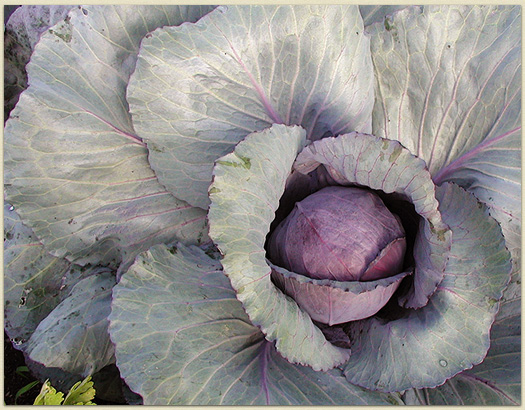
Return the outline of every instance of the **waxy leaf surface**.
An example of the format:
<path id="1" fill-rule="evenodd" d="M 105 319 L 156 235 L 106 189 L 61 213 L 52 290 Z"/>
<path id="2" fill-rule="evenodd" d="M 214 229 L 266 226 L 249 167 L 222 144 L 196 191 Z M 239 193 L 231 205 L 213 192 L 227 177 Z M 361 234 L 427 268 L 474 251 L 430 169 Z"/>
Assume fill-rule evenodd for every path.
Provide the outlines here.
<path id="1" fill-rule="evenodd" d="M 371 48 L 376 80 L 376 101 L 373 114 L 373 135 L 398 140 L 414 154 L 425 160 L 432 175 L 455 159 L 468 152 L 484 141 L 504 134 L 521 126 L 521 18 L 519 6 L 436 6 L 410 7 L 394 14 L 381 23 L 377 23 L 367 28 L 371 35 Z"/>
<path id="2" fill-rule="evenodd" d="M 316 6 L 246 6 L 219 7 L 194 24 L 159 29 L 143 40 L 136 71 L 130 81 L 128 98 L 135 128 L 148 144 L 151 163 L 160 180 L 176 197 L 203 208 L 208 207 L 207 189 L 211 181 L 214 160 L 229 152 L 249 133 L 269 127 L 273 123 L 298 124 L 306 128 L 308 139 L 319 139 L 327 133 L 331 135 L 357 130 L 370 133 L 370 117 L 373 104 L 373 82 L 369 38 L 364 33 L 362 20 L 357 6 L 346 5 Z"/>
<path id="3" fill-rule="evenodd" d="M 359 9 L 363 19 L 365 27 L 377 22 L 383 23 L 385 18 L 389 16 L 395 12 L 403 9 L 408 6 L 403 6 L 391 5 L 387 6 L 379 5 L 360 5 Z"/>
<path id="4" fill-rule="evenodd" d="M 111 308 L 111 291 L 115 281 L 115 274 L 105 268 L 101 268 L 93 274 L 77 283 L 71 290 L 70 294 L 43 320 L 39 324 L 27 344 L 26 351 L 31 360 L 44 364 L 47 368 L 58 368 L 64 371 L 85 377 L 97 372 L 107 365 L 114 362 L 114 348 L 108 333 L 108 318 Z"/>
<path id="5" fill-rule="evenodd" d="M 482 363 L 448 380 L 445 384 L 434 389 L 424 389 L 427 391 L 414 391 L 412 401 L 406 404 L 461 405 L 519 405 L 521 401 L 521 276 L 519 271 L 514 270 L 509 284 L 503 294 L 497 316 L 490 332 L 490 348 L 487 356 Z"/>
<path id="6" fill-rule="evenodd" d="M 424 308 L 406 311 L 397 319 L 386 321 L 377 318 L 351 323 L 349 331 L 353 340 L 351 357 L 345 366 L 345 374 L 350 382 L 368 388 L 383 391 L 400 391 L 412 387 L 437 387 L 454 375 L 479 363 L 485 358 L 489 345 L 489 333 L 499 307 L 499 301 L 510 279 L 511 263 L 499 225 L 489 216 L 487 208 L 476 200 L 474 196 L 453 184 L 447 183 L 437 189 L 437 195 L 444 220 L 452 230 L 452 247 L 443 280 Z"/>
<path id="7" fill-rule="evenodd" d="M 345 361 L 349 354 L 348 350 L 338 348 L 328 342 L 318 327 L 314 325 L 309 315 L 298 307 L 295 301 L 283 294 L 270 280 L 271 269 L 266 261 L 264 244 L 286 183 L 296 156 L 305 142 L 305 130 L 298 126 L 274 125 L 269 129 L 251 134 L 235 147 L 235 151 L 219 159 L 214 170 L 214 180 L 210 188 L 211 205 L 209 211 L 210 236 L 224 256 L 221 263 L 248 315 L 253 323 L 261 328 L 269 341 L 276 341 L 276 348 L 289 362 L 309 365 L 316 370 L 327 370 Z"/>
<path id="8" fill-rule="evenodd" d="M 23 225 L 14 208 L 7 202 L 4 206 L 4 251 L 3 255 L 4 269 L 4 323 L 5 331 L 18 349 L 25 350 L 26 343 L 38 325 L 69 293 L 72 287 L 80 278 L 82 274 L 80 268 L 63 259 L 48 254 L 31 229 Z"/>
<path id="9" fill-rule="evenodd" d="M 163 24 L 178 24 L 188 20 L 194 21 L 209 9 L 180 6 L 166 7 L 136 6 L 87 6 L 72 9 L 66 18 L 43 34 L 27 67 L 30 86 L 22 95 L 5 128 L 4 167 L 7 198 L 16 208 L 24 223 L 31 227 L 44 246 L 56 256 L 83 264 L 111 264 L 114 268 L 123 260 L 122 271 L 131 264 L 136 254 L 156 243 L 177 240 L 196 242 L 204 235 L 205 213 L 175 198 L 162 187 L 148 164 L 145 144 L 133 129 L 125 96 L 129 75 L 134 69 L 139 43 L 148 32 Z"/>
<path id="10" fill-rule="evenodd" d="M 69 10 L 75 6 L 69 5 L 52 5 L 48 6 L 32 5 L 27 5 L 23 6 L 19 6 L 13 13 L 5 25 L 4 39 L 4 119 L 8 117 L 10 112 L 14 107 L 18 101 L 20 93 L 27 88 L 27 75 L 25 67 L 29 61 L 35 45 L 39 39 L 41 34 L 61 20 L 65 18 Z M 4 17 L 6 14 L 8 5 L 4 10 Z"/>
<path id="11" fill-rule="evenodd" d="M 367 391 L 347 383 L 339 369 L 318 373 L 308 367 L 290 364 L 278 353 L 272 343 L 266 341 L 262 332 L 251 323 L 222 269 L 220 261 L 211 258 L 199 248 L 179 245 L 174 249 L 159 245 L 142 254 L 115 288 L 111 322 L 112 339 L 117 342 L 117 362 L 126 381 L 132 389 L 143 396 L 144 404 L 153 405 L 332 405 L 398 404 L 400 399 L 396 396 Z"/>
<path id="12" fill-rule="evenodd" d="M 513 257 L 513 270 L 518 273 L 521 269 L 521 160 L 521 126 L 505 134 L 487 140 L 466 154 L 460 157 L 441 170 L 434 179 L 437 184 L 446 181 L 453 182 L 465 188 L 490 208 L 490 215 L 500 223 L 506 241 L 506 245 Z"/>
<path id="13" fill-rule="evenodd" d="M 415 154 L 425 160 L 436 183 L 452 181 L 469 190 L 480 200 L 491 208 L 491 214 L 500 224 L 513 257 L 515 271 L 521 268 L 521 82 L 521 8 L 517 6 L 437 6 L 411 7 L 387 17 L 385 21 L 368 27 L 371 34 L 371 47 L 376 77 L 376 102 L 373 115 L 373 134 L 398 140 Z"/>

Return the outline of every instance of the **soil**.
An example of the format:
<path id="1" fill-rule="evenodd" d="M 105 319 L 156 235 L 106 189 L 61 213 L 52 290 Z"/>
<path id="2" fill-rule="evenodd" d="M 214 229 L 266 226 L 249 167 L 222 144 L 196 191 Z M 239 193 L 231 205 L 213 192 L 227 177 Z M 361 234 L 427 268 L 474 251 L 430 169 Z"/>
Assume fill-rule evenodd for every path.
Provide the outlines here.
<path id="1" fill-rule="evenodd" d="M 26 366 L 24 356 L 21 351 L 15 349 L 6 333 L 4 331 L 4 404 L 9 405 L 32 405 L 42 386 L 40 381 L 28 391 L 22 394 L 16 399 L 16 395 L 20 389 L 37 380 L 28 371 L 19 371 Z M 93 402 L 99 405 L 122 405 L 122 403 L 115 403 L 95 397 Z"/>
<path id="2" fill-rule="evenodd" d="M 36 397 L 39 393 L 42 385 L 40 382 L 35 386 L 15 400 L 16 395 L 19 390 L 30 383 L 37 380 L 27 372 L 17 372 L 17 369 L 25 366 L 25 362 L 23 354 L 18 350 L 13 347 L 9 337 L 4 333 L 4 403 L 7 405 L 12 405 L 16 404 L 21 405 L 32 405 Z"/>

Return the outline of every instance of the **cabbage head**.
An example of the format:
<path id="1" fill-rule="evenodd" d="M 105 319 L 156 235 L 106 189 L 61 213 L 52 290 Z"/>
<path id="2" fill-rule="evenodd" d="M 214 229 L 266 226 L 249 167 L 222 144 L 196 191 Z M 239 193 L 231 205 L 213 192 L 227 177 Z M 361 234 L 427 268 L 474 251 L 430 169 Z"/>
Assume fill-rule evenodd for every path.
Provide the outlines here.
<path id="1" fill-rule="evenodd" d="M 22 6 L 14 12 L 5 29 L 10 41 L 5 85 L 26 90 L 10 98 L 4 133 L 4 292 L 5 332 L 23 353 L 33 374 L 64 391 L 80 378 L 92 376 L 98 396 L 118 402 L 153 405 L 422 405 L 520 405 L 521 199 L 521 8 L 517 6 L 405 6 L 295 5 L 187 6 L 91 5 L 87 6 Z"/>

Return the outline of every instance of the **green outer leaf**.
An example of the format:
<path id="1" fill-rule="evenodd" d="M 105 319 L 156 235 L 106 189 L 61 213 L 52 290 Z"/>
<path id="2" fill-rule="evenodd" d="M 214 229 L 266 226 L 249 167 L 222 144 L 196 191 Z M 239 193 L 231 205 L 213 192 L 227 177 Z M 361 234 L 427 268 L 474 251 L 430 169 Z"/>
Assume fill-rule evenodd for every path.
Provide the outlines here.
<path id="1" fill-rule="evenodd" d="M 270 279 L 271 269 L 265 259 L 264 242 L 284 190 L 286 179 L 290 174 L 294 159 L 305 143 L 305 130 L 297 126 L 274 125 L 270 128 L 250 135 L 237 145 L 234 152 L 221 158 L 214 169 L 214 180 L 210 188 L 211 203 L 208 216 L 211 237 L 224 256 L 222 263 L 225 272 L 252 322 L 261 328 L 269 341 L 275 340 L 277 349 L 289 362 L 309 365 L 316 370 L 329 369 L 343 362 L 348 356 L 348 350 L 338 348 L 328 343 L 319 328 L 314 325 L 309 315 L 300 309 L 294 301 L 286 296 L 274 286 Z M 231 166 L 230 163 L 242 164 L 241 158 L 250 158 L 251 168 Z"/>
<path id="2" fill-rule="evenodd" d="M 503 302 L 497 318 L 491 330 L 491 347 L 487 356 L 481 364 L 448 380 L 445 384 L 434 389 L 427 389 L 423 392 L 415 393 L 426 398 L 426 404 L 439 405 L 488 405 L 492 406 L 509 405 L 521 405 L 521 308 L 519 299 L 511 302 Z M 512 311 L 511 316 L 501 318 L 498 316 L 506 311 Z"/>
<path id="3" fill-rule="evenodd" d="M 40 323 L 27 343 L 26 352 L 30 359 L 43 364 L 47 367 L 55 367 L 74 374 L 78 374 L 85 377 L 96 372 L 105 366 L 114 362 L 114 348 L 109 338 L 107 317 L 110 312 L 111 290 L 116 281 L 114 273 L 104 268 L 100 268 L 96 273 L 78 282 L 72 289 L 70 294 L 44 319 Z"/>
<path id="4" fill-rule="evenodd" d="M 34 46 L 37 42 L 41 34 L 66 16 L 69 10 L 75 6 L 69 5 L 52 5 L 48 6 L 32 5 L 24 5 L 17 8 L 9 18 L 5 26 L 4 39 L 4 121 L 17 103 L 20 93 L 27 88 L 27 74 L 25 68 L 31 56 Z M 4 8 L 4 17 L 6 12 L 6 8 Z"/>
<path id="5" fill-rule="evenodd" d="M 499 222 L 506 240 L 506 245 L 513 257 L 513 269 L 518 273 L 521 269 L 521 209 L 522 205 L 521 196 L 521 127 L 508 133 L 486 141 L 478 146 L 468 153 L 457 159 L 444 168 L 435 176 L 434 180 L 438 185 L 444 181 L 453 182 L 463 187 L 473 194 L 490 208 L 490 214 Z"/>
<path id="6" fill-rule="evenodd" d="M 501 307 L 491 331 L 491 348 L 483 363 L 453 378 L 437 389 L 429 390 L 426 394 L 431 404 L 451 404 L 458 405 L 479 403 L 485 405 L 513 405 L 521 403 L 521 285 L 521 128 L 486 141 L 468 153 L 457 159 L 439 172 L 435 178 L 436 182 L 452 181 L 464 187 L 489 207 L 491 216 L 499 222 L 507 245 L 513 260 L 513 274 L 511 283 L 505 292 Z"/>
<path id="7" fill-rule="evenodd" d="M 47 253 L 32 231 L 21 223 L 13 207 L 5 202 L 4 210 L 4 328 L 16 348 L 25 351 L 26 343 L 40 322 L 69 294 L 71 287 L 83 277 L 92 273 L 90 269 L 84 269 L 70 263 L 63 259 L 57 258 Z"/>
<path id="8" fill-rule="evenodd" d="M 131 79 L 128 94 L 134 125 L 139 133 L 148 143 L 151 164 L 162 183 L 177 197 L 206 209 L 210 201 L 206 195 L 211 179 L 214 160 L 229 152 L 249 133 L 267 128 L 273 123 L 298 124 L 306 128 L 308 139 L 319 139 L 327 133 L 334 134 L 356 130 L 370 132 L 370 117 L 373 104 L 373 78 L 368 36 L 364 34 L 363 23 L 357 7 L 349 5 L 313 6 L 221 6 L 194 24 L 159 29 L 143 41 L 136 70 Z"/>
<path id="9" fill-rule="evenodd" d="M 454 159 L 468 152 L 483 141 L 502 135 L 520 126 L 521 96 L 521 6 L 444 6 L 411 7 L 396 13 L 384 23 L 377 23 L 367 28 L 371 35 L 371 48 L 376 78 L 376 102 L 373 114 L 373 134 L 399 141 L 411 151 L 426 161 L 432 176 Z"/>
<path id="10" fill-rule="evenodd" d="M 74 7 L 64 20 L 43 34 L 27 67 L 30 86 L 22 95 L 5 128 L 5 178 L 7 198 L 16 208 L 25 224 L 31 227 L 47 249 L 55 255 L 82 264 L 110 264 L 116 268 L 123 259 L 122 271 L 131 264 L 136 254 L 156 243 L 177 240 L 194 243 L 206 235 L 204 212 L 176 199 L 159 184 L 148 163 L 145 145 L 133 130 L 125 96 L 127 83 L 135 64 L 139 42 L 148 31 L 165 24 L 179 24 L 187 19 L 194 21 L 210 7 L 178 7 L 126 6 L 96 6 Z"/>
<path id="11" fill-rule="evenodd" d="M 355 184 L 384 192 L 388 194 L 395 193 L 412 202 L 416 212 L 422 217 L 414 247 L 415 270 L 412 288 L 405 299 L 400 300 L 407 307 L 421 307 L 427 304 L 428 299 L 442 279 L 450 246 L 451 234 L 446 224 L 442 221 L 434 191 L 434 185 L 423 161 L 413 155 L 397 141 L 392 141 L 370 135 L 353 132 L 333 138 L 327 138 L 313 143 L 304 149 L 297 158 L 294 168 L 300 172 L 307 174 L 323 164 L 336 182 L 342 185 Z"/>
<path id="12" fill-rule="evenodd" d="M 419 393 L 419 397 L 424 396 L 428 398 L 428 404 L 465 405 L 521 405 L 521 276 L 519 271 L 514 270 L 511 281 L 504 293 L 496 319 L 491 329 L 490 338 L 490 348 L 487 356 L 481 364 L 456 376 L 448 381 L 442 386 Z"/>
<path id="13" fill-rule="evenodd" d="M 4 320 L 5 330 L 16 348 L 26 352 L 28 341 L 41 321 L 45 319 L 61 301 L 67 298 L 71 291 L 73 286 L 83 279 L 100 272 L 100 268 L 88 266 L 82 267 L 70 263 L 63 259 L 57 258 L 47 253 L 32 231 L 21 223 L 14 209 L 7 202 L 4 206 Z M 81 375 L 68 373 L 56 368 L 45 367 L 41 364 L 34 361 L 26 353 L 25 360 L 33 375 L 43 381 L 49 378 L 57 388 L 68 388 L 74 381 L 79 379 Z M 47 338 L 53 336 L 49 333 L 44 339 L 39 342 L 46 346 L 53 343 Z M 107 339 L 107 330 L 103 329 L 97 338 L 101 340 Z M 85 365 L 99 361 L 101 357 L 90 357 Z M 42 361 L 47 364 L 56 359 L 51 355 Z M 79 346 L 75 346 L 72 351 L 77 351 Z M 83 365 L 78 366 L 83 369 Z"/>
<path id="14" fill-rule="evenodd" d="M 116 345 L 117 360 L 123 376 L 130 387 L 142 395 L 146 405 L 248 405 L 252 404 L 291 405 L 352 405 L 396 403 L 396 396 L 367 391 L 347 383 L 338 368 L 327 372 L 315 372 L 311 368 L 291 364 L 281 357 L 271 343 L 267 342 L 259 329 L 251 324 L 221 268 L 220 262 L 209 257 L 200 248 L 179 245 L 173 250 L 159 244 L 140 256 L 114 290 L 113 310 L 111 316 L 111 333 Z"/>
<path id="15" fill-rule="evenodd" d="M 444 278 L 425 308 L 407 311 L 404 317 L 384 323 L 375 318 L 350 324 L 351 340 L 353 335 L 352 355 L 345 366 L 345 375 L 350 382 L 368 388 L 383 391 L 400 391 L 409 388 L 436 387 L 454 375 L 479 363 L 485 358 L 489 345 L 489 332 L 498 310 L 503 292 L 508 283 L 511 269 L 510 255 L 506 248 L 500 227 L 495 220 L 490 217 L 486 207 L 477 201 L 473 196 L 454 184 L 447 183 L 436 190 L 441 212 L 446 223 L 451 227 L 453 234 L 451 251 Z"/>
<path id="16" fill-rule="evenodd" d="M 487 356 L 481 364 L 463 374 L 465 378 L 473 379 L 478 383 L 491 390 L 493 395 L 498 395 L 503 404 L 521 404 L 521 298 L 510 300 L 503 298 L 497 318 L 491 330 L 491 347 Z"/>

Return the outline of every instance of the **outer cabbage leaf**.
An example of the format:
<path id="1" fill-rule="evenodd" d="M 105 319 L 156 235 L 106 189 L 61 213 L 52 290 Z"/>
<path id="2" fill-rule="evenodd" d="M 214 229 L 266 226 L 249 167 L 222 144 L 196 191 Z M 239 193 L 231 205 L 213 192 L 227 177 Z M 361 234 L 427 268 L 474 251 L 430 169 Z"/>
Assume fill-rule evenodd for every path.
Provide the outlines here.
<path id="1" fill-rule="evenodd" d="M 148 31 L 165 24 L 178 24 L 187 20 L 194 21 L 210 8 L 176 6 L 170 7 L 136 6 L 87 6 L 73 9 L 64 20 L 43 34 L 27 67 L 30 86 L 22 95 L 5 128 L 5 160 L 4 164 L 7 198 L 16 208 L 25 224 L 32 228 L 44 245 L 57 256 L 81 263 L 99 263 L 117 265 L 123 260 L 122 270 L 131 264 L 135 255 L 154 244 L 175 239 L 194 243 L 204 234 L 205 215 L 202 211 L 176 199 L 159 184 L 148 163 L 145 145 L 133 130 L 125 96 L 128 79 L 134 68 L 139 42 Z"/>
<path id="2" fill-rule="evenodd" d="M 372 48 L 378 83 L 377 103 L 374 112 L 374 132 L 392 138 L 397 138 L 430 161 L 435 182 L 452 181 L 464 187 L 489 207 L 489 212 L 500 224 L 513 260 L 513 282 L 507 291 L 507 300 L 519 296 L 518 278 L 521 265 L 521 164 L 520 160 L 521 122 L 521 23 L 519 6 L 476 6 L 472 7 L 429 8 L 422 13 L 416 9 L 401 12 L 385 22 L 384 28 L 376 24 L 372 30 Z M 421 402 L 436 404 L 508 404 L 519 402 L 519 302 L 503 302 L 501 310 L 509 309 L 511 313 L 504 313 L 501 326 L 498 319 L 494 325 L 491 342 L 493 347 L 484 363 L 467 372 L 460 374 L 440 388 L 420 393 Z M 487 369 L 494 365 L 494 371 L 485 371 L 479 376 L 476 369 Z M 441 30 L 441 22 L 447 21 L 448 30 Z M 425 65 L 421 58 L 426 58 L 429 63 Z M 408 135 L 419 135 L 414 140 Z"/>
<path id="3" fill-rule="evenodd" d="M 28 352 L 29 341 L 38 325 L 49 315 L 56 316 L 57 312 L 52 311 L 69 296 L 73 286 L 84 278 L 99 273 L 100 269 L 75 265 L 63 259 L 57 258 L 47 253 L 32 231 L 23 225 L 15 211 L 9 204 L 5 204 L 4 209 L 4 322 L 5 330 L 16 348 L 24 352 L 26 363 L 33 375 L 42 381 L 49 379 L 59 389 L 66 390 L 82 376 L 78 373 L 71 373 L 58 368 L 46 367 L 32 359 Z M 97 397 L 116 402 L 122 399 L 120 380 L 117 370 L 109 378 L 107 372 L 99 372 L 94 375 L 97 386 Z M 103 340 L 108 341 L 107 327 L 98 327 L 95 343 L 88 343 L 85 347 L 89 349 L 94 347 Z M 55 355 L 47 353 L 35 357 L 49 366 L 59 364 Z M 46 346 L 51 346 L 55 343 L 49 340 L 54 336 L 52 332 L 42 333 L 40 328 L 39 342 Z M 103 364 L 104 357 L 99 357 L 96 352 L 95 357 L 89 357 L 84 365 L 75 366 L 81 371 L 92 362 Z M 72 361 L 71 354 L 61 358 L 69 368 Z M 68 351 L 78 351 L 77 340 L 73 339 L 75 346 Z M 117 383 L 108 388 L 108 384 Z"/>
<path id="4" fill-rule="evenodd" d="M 376 102 L 373 115 L 373 134 L 383 137 L 398 140 L 412 152 L 425 160 L 432 175 L 455 159 L 468 152 L 485 140 L 500 136 L 520 126 L 521 96 L 521 19 L 519 6 L 448 6 L 411 7 L 395 13 L 382 24 L 378 23 L 370 27 L 372 55 L 376 77 Z"/>
<path id="5" fill-rule="evenodd" d="M 271 268 L 266 261 L 264 244 L 286 183 L 296 156 L 305 142 L 305 130 L 298 126 L 274 125 L 269 129 L 251 134 L 237 145 L 234 152 L 220 158 L 214 169 L 214 180 L 210 188 L 211 203 L 208 216 L 210 229 L 210 236 L 224 256 L 222 263 L 225 273 L 229 278 L 252 323 L 260 327 L 269 341 L 276 341 L 276 347 L 280 354 L 293 363 L 306 364 L 317 370 L 326 370 L 340 364 L 348 357 L 349 351 L 334 346 L 327 341 L 319 328 L 314 325 L 309 315 L 300 309 L 294 300 L 287 297 L 270 281 Z"/>
<path id="6" fill-rule="evenodd" d="M 39 41 L 41 34 L 49 28 L 65 18 L 68 12 L 75 6 L 71 5 L 52 5 L 48 6 L 30 5 L 25 5 L 17 8 L 10 17 L 6 25 L 6 31 L 10 31 L 14 34 L 21 46 L 29 50 L 29 57 L 37 42 Z"/>
<path id="7" fill-rule="evenodd" d="M 520 304 L 517 300 L 512 306 L 502 304 L 502 311 L 510 310 L 510 316 L 496 321 L 491 331 L 491 350 L 483 363 L 466 372 L 460 374 L 436 389 L 427 389 L 423 394 L 432 405 L 521 405 L 521 339 L 520 335 L 521 313 Z"/>
<path id="8" fill-rule="evenodd" d="M 450 183 L 446 183 L 436 190 L 442 216 L 453 232 L 452 245 L 444 279 L 425 307 L 417 310 L 409 310 L 399 319 L 383 322 L 377 318 L 351 323 L 348 330 L 353 341 L 352 354 L 345 366 L 345 375 L 351 383 L 382 391 L 399 391 L 411 388 L 434 387 L 442 384 L 454 375 L 479 363 L 485 358 L 489 345 L 489 332 L 499 307 L 503 292 L 509 281 L 511 266 L 510 255 L 507 249 L 499 225 L 489 215 L 487 208 L 462 188 Z"/>
<path id="9" fill-rule="evenodd" d="M 27 75 L 25 67 L 29 60 L 35 45 L 42 33 L 65 17 L 70 9 L 75 6 L 69 5 L 53 5 L 49 6 L 25 5 L 17 8 L 9 18 L 5 26 L 4 39 L 4 121 L 17 103 L 20 93 L 27 88 Z M 4 6 L 4 13 L 6 13 L 8 7 L 18 7 L 16 6 Z"/>
<path id="10" fill-rule="evenodd" d="M 85 269 L 74 265 L 63 259 L 57 258 L 47 253 L 44 248 L 38 241 L 32 230 L 23 225 L 12 206 L 4 204 L 4 327 L 6 332 L 18 349 L 25 350 L 27 341 L 38 325 L 69 293 L 73 285 L 82 277 L 92 273 L 90 269 Z"/>
<path id="11" fill-rule="evenodd" d="M 497 316 L 490 333 L 490 348 L 487 356 L 482 363 L 448 380 L 445 384 L 434 389 L 426 389 L 422 391 L 411 391 L 411 396 L 408 400 L 404 397 L 405 404 L 466 405 L 519 405 L 521 401 L 521 276 L 519 271 L 514 271 L 510 283 L 504 293 Z"/>
<path id="12" fill-rule="evenodd" d="M 210 184 L 214 160 L 229 152 L 249 133 L 267 128 L 273 123 L 298 124 L 306 128 L 308 139 L 319 139 L 327 133 L 332 135 L 356 130 L 370 132 L 370 117 L 373 104 L 373 80 L 368 36 L 364 35 L 362 18 L 356 5 L 318 6 L 296 6 L 237 6 L 219 7 L 195 24 L 159 29 L 143 41 L 136 70 L 130 82 L 128 97 L 135 127 L 150 148 L 150 161 L 161 182 L 176 196 L 194 205 L 206 208 L 209 203 L 207 189 Z"/>
<path id="13" fill-rule="evenodd" d="M 407 6 L 399 5 L 401 6 L 393 5 L 386 6 L 378 5 L 360 5 L 359 7 L 365 26 L 368 26 L 374 23 L 379 22 L 384 22 L 385 18 L 390 15 L 399 10 L 406 8 Z"/>
<path id="14" fill-rule="evenodd" d="M 452 181 L 466 188 L 491 208 L 491 214 L 501 225 L 514 261 L 514 269 L 520 269 L 521 209 L 520 143 L 521 119 L 521 11 L 519 6 L 485 6 L 454 6 L 411 8 L 395 14 L 381 25 L 377 24 L 370 28 L 372 40 L 371 46 L 377 79 L 376 105 L 373 116 L 373 128 L 376 135 L 397 139 L 427 162 L 436 182 Z"/>
<path id="15" fill-rule="evenodd" d="M 115 289 L 111 322 L 111 335 L 116 344 L 117 361 L 123 376 L 131 388 L 143 396 L 144 404 L 153 405 L 288 405 L 333 405 L 397 404 L 399 397 L 365 390 L 347 383 L 340 370 L 334 369 L 328 372 L 315 372 L 311 368 L 292 364 L 283 359 L 258 328 L 252 325 L 222 269 L 220 261 L 210 258 L 201 248 L 178 245 L 175 249 L 159 245 L 140 255 Z"/>
<path id="16" fill-rule="evenodd" d="M 27 343 L 26 352 L 31 360 L 41 363 L 48 367 L 56 367 L 73 374 L 79 374 L 85 377 L 98 371 L 114 361 L 114 348 L 109 338 L 108 329 L 109 323 L 107 317 L 110 313 L 111 291 L 115 281 L 115 273 L 104 268 L 99 268 L 94 274 L 78 282 L 71 290 L 70 294 L 44 319 L 40 323 Z"/>
<path id="17" fill-rule="evenodd" d="M 506 245 L 513 257 L 513 268 L 518 273 L 521 268 L 521 127 L 513 131 L 485 141 L 466 154 L 458 158 L 440 171 L 434 179 L 437 184 L 446 181 L 454 182 L 470 191 L 482 202 L 489 206 L 491 215 L 499 222 L 506 240 Z"/>
<path id="18" fill-rule="evenodd" d="M 355 133 L 351 133 L 332 138 L 327 138 L 313 143 L 304 149 L 297 158 L 294 168 L 305 174 L 312 172 L 322 163 L 336 182 L 342 185 L 356 185 L 363 186 L 389 194 L 396 194 L 413 204 L 417 213 L 421 216 L 413 252 L 415 263 L 413 284 L 406 297 L 400 300 L 405 307 L 421 307 L 426 305 L 430 296 L 442 280 L 450 245 L 451 233 L 446 224 L 442 221 L 434 191 L 434 185 L 423 161 L 414 156 L 397 141 L 391 141 L 370 135 Z"/>

